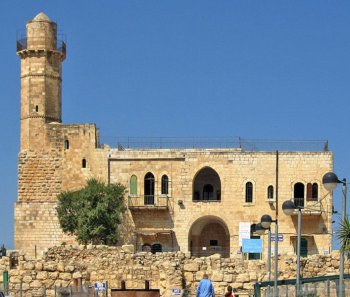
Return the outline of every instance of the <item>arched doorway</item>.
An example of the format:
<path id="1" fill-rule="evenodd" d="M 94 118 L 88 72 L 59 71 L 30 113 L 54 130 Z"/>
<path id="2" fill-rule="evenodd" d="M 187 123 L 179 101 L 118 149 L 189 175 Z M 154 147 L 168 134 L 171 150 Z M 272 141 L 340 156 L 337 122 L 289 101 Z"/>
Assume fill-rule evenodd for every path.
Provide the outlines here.
<path id="1" fill-rule="evenodd" d="M 213 254 L 218 253 L 222 255 L 222 257 L 229 257 L 230 253 L 230 238 L 228 228 L 225 222 L 221 218 L 214 216 L 204 216 L 195 221 L 192 225 L 189 231 L 189 249 L 192 255 L 196 257 L 209 256 Z"/>
<path id="2" fill-rule="evenodd" d="M 197 173 L 194 179 L 193 184 L 193 201 L 221 201 L 221 183 L 219 175 L 216 171 L 209 167 L 204 167 Z"/>

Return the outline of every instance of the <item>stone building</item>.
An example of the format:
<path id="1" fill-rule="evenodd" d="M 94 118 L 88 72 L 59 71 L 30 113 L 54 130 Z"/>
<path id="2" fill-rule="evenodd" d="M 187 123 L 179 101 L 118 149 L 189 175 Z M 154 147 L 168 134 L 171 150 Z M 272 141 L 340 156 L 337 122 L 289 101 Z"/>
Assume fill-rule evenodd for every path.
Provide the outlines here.
<path id="1" fill-rule="evenodd" d="M 64 124 L 61 120 L 61 98 L 62 64 L 66 55 L 66 44 L 57 39 L 57 25 L 41 12 L 26 25 L 26 38 L 17 41 L 17 54 L 21 60 L 21 144 L 18 162 L 18 200 L 15 204 L 15 248 L 33 255 L 53 245 L 75 242 L 73 238 L 61 232 L 55 210 L 57 195 L 63 191 L 81 188 L 88 178 L 94 177 L 109 183 L 120 182 L 127 186 L 128 192 L 126 199 L 128 210 L 122 228 L 124 243 L 133 243 L 136 250 L 149 249 L 156 251 L 180 250 L 198 256 L 220 253 L 226 257 L 241 254 L 240 235 L 246 233 L 240 226 L 251 226 L 247 232 L 256 237 L 253 226 L 260 221 L 261 214 L 269 214 L 273 218 L 278 217 L 280 238 L 279 249 L 281 253 L 294 253 L 296 244 L 296 215 L 288 216 L 283 214 L 281 206 L 284 201 L 292 199 L 298 205 L 305 206 L 302 217 L 302 246 L 305 253 L 312 254 L 330 252 L 332 239 L 332 198 L 322 186 L 322 176 L 333 169 L 333 155 L 326 148 L 314 151 L 259 151 L 238 146 L 229 148 L 128 148 L 121 146 L 114 148 L 100 144 L 98 131 L 95 124 Z M 266 253 L 267 236 L 263 236 L 263 257 Z"/>

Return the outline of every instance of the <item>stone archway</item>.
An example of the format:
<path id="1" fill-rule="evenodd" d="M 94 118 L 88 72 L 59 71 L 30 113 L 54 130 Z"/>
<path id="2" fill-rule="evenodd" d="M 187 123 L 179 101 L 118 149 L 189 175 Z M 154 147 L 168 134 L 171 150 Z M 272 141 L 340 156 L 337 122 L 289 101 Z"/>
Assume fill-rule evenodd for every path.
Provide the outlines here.
<path id="1" fill-rule="evenodd" d="M 214 216 L 205 216 L 196 220 L 192 225 L 189 231 L 189 249 L 192 255 L 196 257 L 209 256 L 213 254 L 218 253 L 222 255 L 222 257 L 229 257 L 230 253 L 230 237 L 227 225 L 221 218 Z"/>

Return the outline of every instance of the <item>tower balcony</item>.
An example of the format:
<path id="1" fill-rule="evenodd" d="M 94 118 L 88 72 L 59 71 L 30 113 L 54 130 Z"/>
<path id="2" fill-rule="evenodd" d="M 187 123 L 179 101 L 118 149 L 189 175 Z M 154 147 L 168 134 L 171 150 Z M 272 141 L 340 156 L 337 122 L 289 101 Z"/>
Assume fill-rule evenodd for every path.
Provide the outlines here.
<path id="1" fill-rule="evenodd" d="M 66 43 L 62 40 L 58 40 L 56 41 L 51 39 L 43 38 L 34 38 L 36 39 L 31 38 L 30 46 L 28 43 L 28 38 L 22 38 L 17 40 L 16 45 L 17 52 L 21 52 L 25 50 L 42 50 L 49 49 L 57 52 L 62 54 L 65 58 L 66 54 Z"/>
<path id="2" fill-rule="evenodd" d="M 159 196 L 153 195 L 130 195 L 128 198 L 128 207 L 131 211 L 133 209 L 138 210 L 142 209 L 153 210 L 151 209 L 165 210 L 169 209 L 170 204 L 169 203 L 170 199 L 168 195 L 157 195 Z"/>

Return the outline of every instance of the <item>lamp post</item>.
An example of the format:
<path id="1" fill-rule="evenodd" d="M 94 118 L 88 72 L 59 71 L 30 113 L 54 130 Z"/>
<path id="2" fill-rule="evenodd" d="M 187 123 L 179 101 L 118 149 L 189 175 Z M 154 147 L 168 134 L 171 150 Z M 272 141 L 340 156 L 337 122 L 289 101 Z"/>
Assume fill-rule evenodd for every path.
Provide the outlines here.
<path id="1" fill-rule="evenodd" d="M 294 202 L 290 200 L 287 201 L 286 201 L 282 204 L 282 208 L 283 212 L 287 215 L 291 215 L 293 214 L 295 209 L 299 210 L 298 211 L 298 215 L 297 234 L 297 261 L 296 280 L 296 289 L 297 293 L 296 296 L 300 296 L 300 257 L 301 237 L 301 222 L 302 224 L 301 217 L 301 213 L 302 207 L 298 206 L 296 206 Z"/>
<path id="2" fill-rule="evenodd" d="M 271 279 L 271 228 L 268 228 L 268 251 L 267 266 L 267 270 L 268 280 L 270 283 Z M 256 226 L 256 232 L 258 235 L 262 235 L 264 234 L 266 229 L 263 227 L 261 223 L 258 223 Z M 270 286 L 268 286 L 268 297 L 270 297 Z"/>
<path id="3" fill-rule="evenodd" d="M 332 172 L 327 172 L 323 177 L 322 182 L 324 186 L 328 192 L 332 192 L 337 186 L 340 182 L 342 185 L 342 224 L 345 220 L 346 216 L 346 195 L 347 189 L 346 178 L 339 180 L 336 174 Z M 339 275 L 339 290 L 338 295 L 339 297 L 343 297 L 344 295 L 343 285 L 344 271 L 344 250 L 342 246 L 341 248 L 340 258 Z"/>
<path id="4" fill-rule="evenodd" d="M 274 259 L 274 289 L 273 296 L 276 297 L 278 296 L 278 291 L 277 293 L 278 288 L 277 284 L 278 278 L 278 220 L 272 220 L 271 216 L 266 214 L 261 217 L 261 224 L 263 228 L 268 229 L 270 228 L 271 224 L 271 223 L 275 223 L 275 240 Z M 271 239 L 270 237 L 270 239 L 269 242 Z"/>

